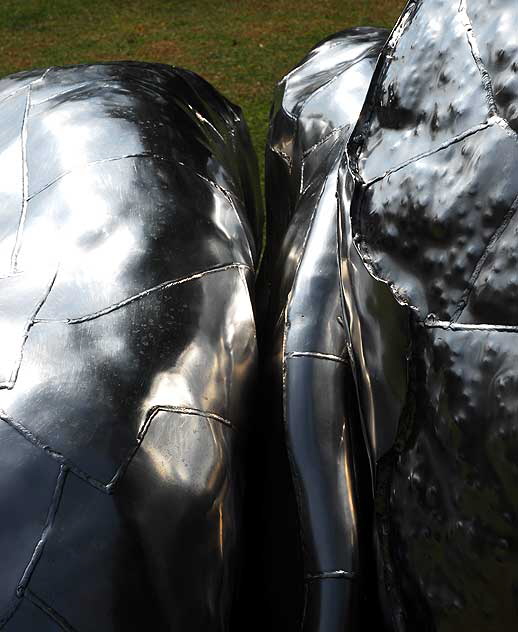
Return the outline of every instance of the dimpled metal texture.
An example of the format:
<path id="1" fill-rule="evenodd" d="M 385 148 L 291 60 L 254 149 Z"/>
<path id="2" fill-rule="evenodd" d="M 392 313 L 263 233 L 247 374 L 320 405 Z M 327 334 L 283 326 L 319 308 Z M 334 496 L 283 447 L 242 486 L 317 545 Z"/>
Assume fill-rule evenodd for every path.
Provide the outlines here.
<path id="1" fill-rule="evenodd" d="M 0 81 L 0 373 L 0 627 L 8 632 L 151 630 L 226 630 L 234 591 L 241 492 L 241 439 L 248 423 L 248 401 L 255 377 L 256 343 L 252 298 L 261 229 L 261 210 L 254 153 L 240 112 L 197 75 L 164 65 L 126 62 L 51 69 L 15 75 Z"/>
<path id="2" fill-rule="evenodd" d="M 509 0 L 423 0 L 409 2 L 382 52 L 359 122 L 352 136 L 339 173 L 340 238 L 342 282 L 361 411 L 375 479 L 378 571 L 385 622 L 389 630 L 435 632 L 517 630 L 518 618 L 518 312 L 516 307 L 518 246 L 515 211 L 518 206 L 518 4 Z"/>
<path id="3" fill-rule="evenodd" d="M 361 429 L 349 401 L 355 402 L 355 389 L 348 356 L 340 289 L 340 272 L 337 244 L 337 173 L 347 141 L 359 115 L 380 50 L 389 34 L 384 29 L 358 28 L 339 33 L 318 44 L 278 85 L 272 116 L 267 154 L 267 205 L 271 232 L 267 244 L 266 265 L 271 264 L 270 336 L 273 341 L 270 361 L 274 363 L 272 391 L 283 399 L 278 423 L 283 424 L 298 508 L 305 579 L 305 596 L 303 628 L 309 632 L 339 632 L 359 626 L 360 582 L 359 510 L 357 499 L 357 480 L 358 456 L 362 449 Z M 370 496 L 370 483 L 365 490 Z"/>

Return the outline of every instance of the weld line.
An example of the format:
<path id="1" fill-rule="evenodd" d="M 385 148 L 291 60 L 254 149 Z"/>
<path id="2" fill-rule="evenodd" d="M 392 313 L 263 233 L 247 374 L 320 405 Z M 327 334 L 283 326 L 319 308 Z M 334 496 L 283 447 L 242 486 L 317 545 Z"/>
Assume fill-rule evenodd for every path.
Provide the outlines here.
<path id="1" fill-rule="evenodd" d="M 50 67 L 45 70 L 41 76 L 21 86 L 10 93 L 1 99 L 0 100 L 0 106 L 6 101 L 17 95 L 19 93 L 27 89 L 34 84 L 43 81 L 48 73 L 54 67 Z"/>
<path id="2" fill-rule="evenodd" d="M 300 198 L 304 197 L 314 183 L 316 179 L 314 177 L 310 179 L 308 183 L 304 186 L 304 179 L 305 175 L 304 172 L 306 164 L 305 158 L 303 156 L 301 163 L 301 179 L 299 191 L 299 201 L 300 203 Z M 331 145 L 329 149 L 328 156 L 331 154 L 340 141 L 340 137 L 337 137 Z M 328 140 L 333 134 L 327 136 L 326 140 Z M 340 130 L 348 126 L 344 126 L 341 128 L 336 128 Z"/>
<path id="3" fill-rule="evenodd" d="M 53 495 L 49 509 L 45 525 L 39 540 L 36 545 L 30 560 L 24 571 L 21 579 L 17 587 L 16 591 L 17 597 L 22 597 L 25 591 L 37 564 L 43 552 L 46 543 L 50 535 L 59 506 L 67 473 L 67 466 L 61 465 L 58 475 Z"/>
<path id="4" fill-rule="evenodd" d="M 0 630 L 4 627 L 14 615 L 20 606 L 22 602 L 21 598 L 15 597 L 11 602 L 10 606 L 6 610 L 0 619 Z"/>
<path id="5" fill-rule="evenodd" d="M 33 106 L 36 107 L 55 100 L 59 98 L 76 92 L 80 92 L 84 88 L 90 88 L 94 84 L 100 84 L 100 87 L 110 87 L 111 85 L 109 82 L 101 80 L 92 80 L 87 82 L 83 82 L 75 85 L 71 88 L 57 92 L 46 98 L 39 100 L 33 101 Z"/>
<path id="6" fill-rule="evenodd" d="M 85 472 L 70 461 L 62 454 L 52 448 L 24 426 L 7 415 L 4 411 L 0 411 L 0 419 L 6 423 L 17 432 L 26 440 L 33 445 L 44 452 L 48 456 L 59 463 L 64 466 L 79 478 L 83 480 L 98 490 L 107 493 L 106 484 L 99 481 Z"/>
<path id="7" fill-rule="evenodd" d="M 326 360 L 343 363 L 348 363 L 348 359 L 337 355 L 318 352 L 310 352 L 296 351 L 287 353 L 285 357 L 288 359 L 290 358 L 303 357 L 310 357 L 312 358 Z"/>
<path id="8" fill-rule="evenodd" d="M 274 146 L 270 145 L 269 147 L 271 151 L 280 156 L 287 164 L 290 172 L 291 172 L 293 164 L 293 161 L 291 157 L 285 152 Z"/>
<path id="9" fill-rule="evenodd" d="M 143 153 L 138 153 L 119 156 L 104 158 L 90 161 L 81 165 L 77 165 L 76 168 L 65 171 L 61 173 L 37 191 L 28 197 L 28 202 L 52 186 L 65 177 L 75 172 L 76 171 L 100 164 L 119 161 L 132 158 L 137 158 L 141 157 L 148 158 L 157 157 L 150 153 L 141 152 Z"/>
<path id="10" fill-rule="evenodd" d="M 251 244 L 251 237 L 253 241 L 253 237 L 250 231 L 247 231 L 230 192 L 200 173 L 196 172 L 199 177 L 210 185 L 218 190 L 226 199 L 235 213 L 238 223 L 245 236 L 249 256 L 251 264 L 254 260 L 254 257 L 252 253 Z M 243 206 L 243 203 L 239 200 Z"/>
<path id="11" fill-rule="evenodd" d="M 509 333 L 518 333 L 518 325 L 501 325 L 479 324 L 467 324 L 448 321 L 436 320 L 427 320 L 423 321 L 418 321 L 418 324 L 428 329 L 439 329 L 455 331 L 481 331 Z"/>
<path id="12" fill-rule="evenodd" d="M 30 330 L 34 324 L 37 321 L 36 316 L 41 309 L 48 297 L 56 280 L 58 270 L 56 270 L 49 285 L 48 286 L 43 296 L 35 308 L 28 320 L 25 327 L 23 338 L 20 345 L 20 353 L 8 381 L 0 383 L 0 389 L 12 389 L 16 382 L 22 362 L 24 349 Z"/>
<path id="13" fill-rule="evenodd" d="M 129 154 L 121 156 L 109 157 L 91 161 L 77 166 L 73 169 L 63 172 L 36 192 L 29 196 L 28 202 L 66 176 L 82 170 L 100 164 L 111 162 L 115 162 L 133 158 L 152 158 L 160 162 L 177 166 L 181 166 L 220 191 L 229 193 L 228 191 L 216 183 L 200 173 L 192 167 L 177 159 L 161 156 L 152 152 L 140 152 L 142 153 Z M 235 195 L 236 199 L 244 205 L 243 201 L 239 196 Z"/>
<path id="14" fill-rule="evenodd" d="M 396 172 L 412 164 L 446 149 L 452 145 L 456 144 L 475 134 L 488 128 L 496 124 L 494 117 L 485 123 L 474 126 L 442 143 L 435 148 L 417 155 L 400 164 L 393 168 L 388 170 L 382 174 L 373 178 L 365 183 L 365 189 L 382 180 Z"/>
<path id="15" fill-rule="evenodd" d="M 254 272 L 250 265 L 242 263 L 233 263 L 229 264 L 225 264 L 204 270 L 194 274 L 174 280 L 164 282 L 121 301 L 96 312 L 76 318 L 62 319 L 35 319 L 34 323 L 49 323 L 56 322 L 65 323 L 70 325 L 79 324 L 96 319 L 117 310 L 143 298 L 155 292 L 179 285 L 202 278 L 208 275 L 232 269 L 238 269 L 242 268 Z"/>
<path id="16" fill-rule="evenodd" d="M 319 573 L 315 574 L 307 574 L 305 578 L 306 581 L 311 581 L 325 579 L 356 579 L 357 573 L 353 571 L 337 570 L 333 571 Z"/>
<path id="17" fill-rule="evenodd" d="M 462 17 L 462 23 L 466 30 L 466 34 L 472 55 L 479 71 L 486 94 L 490 113 L 498 119 L 498 124 L 517 140 L 518 134 L 512 127 L 507 120 L 499 115 L 498 111 L 491 77 L 482 59 L 471 20 L 468 13 L 466 0 L 460 0 L 458 11 Z"/>
<path id="18" fill-rule="evenodd" d="M 284 435 L 290 471 L 294 489 L 298 515 L 300 516 L 303 510 L 302 486 L 297 473 L 296 460 L 291 445 L 288 428 L 287 377 L 287 354 L 286 349 L 288 334 L 290 323 L 290 312 L 293 299 L 293 292 L 296 285 L 300 269 L 315 221 L 318 209 L 324 194 L 325 189 L 329 180 L 329 173 L 327 173 L 323 181 L 316 201 L 314 205 L 304 237 L 300 252 L 300 256 L 296 264 L 292 283 L 287 297 L 286 304 L 280 315 L 279 320 L 283 318 L 281 363 L 282 397 L 282 408 Z M 299 520 L 298 531 L 300 540 L 305 550 L 306 539 L 301 520 Z"/>
<path id="19" fill-rule="evenodd" d="M 471 53 L 474 60 L 480 73 L 489 108 L 490 115 L 497 115 L 497 110 L 492 83 L 489 73 L 483 63 L 473 30 L 473 26 L 467 10 L 466 0 L 460 0 L 458 10 L 458 12 L 461 16 L 461 21 L 466 30 L 466 34 Z"/>
<path id="20" fill-rule="evenodd" d="M 326 81 L 315 90 L 302 101 L 297 103 L 297 107 L 299 116 L 295 117 L 298 119 L 303 110 L 310 101 L 322 91 L 338 80 L 341 76 L 353 67 L 368 58 L 368 55 L 377 49 L 377 45 L 372 45 L 351 59 L 340 62 L 337 68 L 335 68 L 331 78 Z M 304 67 L 305 63 L 293 69 L 295 71 Z M 308 59 L 306 63 L 310 61 Z"/>
<path id="21" fill-rule="evenodd" d="M 333 136 L 345 129 L 346 130 L 350 128 L 350 124 L 345 124 L 335 128 L 320 140 L 314 144 L 304 151 L 302 157 L 305 158 L 309 155 L 314 152 L 315 149 L 322 145 L 326 142 Z"/>
<path id="22" fill-rule="evenodd" d="M 147 414 L 146 419 L 137 436 L 137 442 L 128 455 L 111 480 L 106 486 L 106 491 L 111 494 L 114 488 L 121 480 L 141 445 L 154 418 L 161 412 L 170 412 L 188 415 L 197 416 L 216 421 L 229 428 L 235 431 L 235 428 L 231 422 L 217 414 L 199 409 L 188 407 L 161 405 L 157 405 L 150 409 Z"/>
<path id="23" fill-rule="evenodd" d="M 508 226 L 515 214 L 518 207 L 518 195 L 509 209 L 500 225 L 494 232 L 483 251 L 475 267 L 468 283 L 468 287 L 463 294 L 451 318 L 452 322 L 457 322 L 461 316 L 469 301 L 471 294 L 489 255 L 490 249 L 494 246 Z"/>
<path id="24" fill-rule="evenodd" d="M 395 50 L 417 6 L 415 0 L 409 0 L 389 35 L 379 54 L 371 81 L 364 103 L 371 106 L 368 113 L 363 120 L 361 114 L 357 121 L 353 132 L 353 136 L 357 136 L 364 141 L 366 132 L 371 130 L 373 120 L 375 113 L 375 108 L 371 105 L 379 100 L 382 88 L 382 81 L 378 81 L 385 73 L 393 58 L 392 54 Z M 346 149 L 346 154 L 349 154 L 349 146 L 353 141 L 355 145 L 353 154 L 348 156 L 349 170 L 355 180 L 364 183 L 363 177 L 360 175 L 359 164 L 360 145 L 357 139 L 351 138 Z"/>
<path id="25" fill-rule="evenodd" d="M 154 417 L 160 412 L 165 411 L 201 417 L 215 421 L 235 431 L 236 427 L 227 419 L 213 412 L 190 407 L 182 406 L 156 405 L 148 411 L 144 422 L 137 435 L 136 443 L 130 448 L 127 456 L 108 483 L 103 482 L 90 475 L 76 465 L 62 454 L 52 448 L 24 426 L 10 417 L 0 409 L 0 419 L 6 423 L 21 435 L 27 441 L 47 454 L 51 458 L 59 463 L 73 474 L 101 492 L 111 494 L 122 477 L 141 444 Z"/>
<path id="26" fill-rule="evenodd" d="M 22 207 L 14 246 L 11 257 L 11 272 L 14 273 L 17 271 L 17 260 L 20 249 L 25 222 L 28 198 L 28 175 L 27 152 L 27 132 L 28 116 L 31 104 L 32 82 L 28 87 L 24 114 L 22 122 L 21 135 L 22 172 Z"/>
<path id="27" fill-rule="evenodd" d="M 59 626 L 64 632 L 76 632 L 74 628 L 68 623 L 69 622 L 53 608 L 45 602 L 31 590 L 27 589 L 26 591 L 26 595 L 30 602 L 32 603 Z"/>

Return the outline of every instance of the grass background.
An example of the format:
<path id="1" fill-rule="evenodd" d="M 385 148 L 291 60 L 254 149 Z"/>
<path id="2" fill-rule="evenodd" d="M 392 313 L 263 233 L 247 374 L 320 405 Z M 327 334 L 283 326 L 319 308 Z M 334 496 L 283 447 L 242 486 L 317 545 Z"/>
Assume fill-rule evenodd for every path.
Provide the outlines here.
<path id="1" fill-rule="evenodd" d="M 275 84 L 318 40 L 347 27 L 365 25 L 392 27 L 404 5 L 403 0 L 114 0 L 0 0 L 0 76 L 27 69 L 86 62 L 130 59 L 162 62 L 185 67 L 202 75 L 231 100 L 243 107 L 263 174 L 263 157 L 271 98 Z"/>

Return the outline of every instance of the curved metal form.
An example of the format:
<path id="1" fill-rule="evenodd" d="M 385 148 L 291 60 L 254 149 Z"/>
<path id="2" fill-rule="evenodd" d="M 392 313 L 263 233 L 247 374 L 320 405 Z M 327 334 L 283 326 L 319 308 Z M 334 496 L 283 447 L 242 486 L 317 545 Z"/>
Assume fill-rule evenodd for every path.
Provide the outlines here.
<path id="1" fill-rule="evenodd" d="M 286 440 L 298 505 L 306 584 L 303 629 L 309 632 L 328 632 L 359 629 L 360 583 L 359 511 L 357 499 L 357 471 L 363 439 L 353 426 L 357 420 L 354 410 L 355 396 L 340 297 L 340 273 L 337 245 L 337 209 L 336 194 L 338 170 L 345 147 L 360 112 L 379 52 L 389 33 L 381 29 L 359 28 L 339 33 L 319 44 L 279 84 L 272 116 L 267 154 L 267 196 L 269 228 L 265 266 L 273 281 L 270 290 L 269 337 L 273 341 L 274 385 L 283 401 L 279 411 L 285 426 Z"/>
<path id="2" fill-rule="evenodd" d="M 177 68 L 141 63 L 109 63 L 18 74 L 0 82 L 0 502 L 0 628 L 7 631 L 226 630 L 234 588 L 240 506 L 242 435 L 250 415 L 247 406 L 255 375 L 256 344 L 252 297 L 261 231 L 261 210 L 254 153 L 240 112 L 198 76 Z"/>
<path id="3" fill-rule="evenodd" d="M 518 205 L 518 45 L 518 7 L 515 2 L 420 0 L 408 4 L 383 51 L 361 115 L 339 175 L 342 275 L 347 320 L 361 410 L 375 477 L 378 572 L 386 625 L 392 630 L 444 632 L 463 629 L 511 631 L 517 626 L 518 546 L 517 390 L 518 378 L 518 316 L 516 305 L 518 247 L 516 209 Z"/>

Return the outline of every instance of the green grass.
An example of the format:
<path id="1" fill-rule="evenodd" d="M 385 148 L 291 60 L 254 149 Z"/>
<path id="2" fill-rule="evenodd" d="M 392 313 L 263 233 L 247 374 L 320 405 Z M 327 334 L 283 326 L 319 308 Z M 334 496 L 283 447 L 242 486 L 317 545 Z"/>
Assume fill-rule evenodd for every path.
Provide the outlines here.
<path id="1" fill-rule="evenodd" d="M 231 100 L 243 108 L 262 169 L 270 103 L 275 84 L 317 41 L 334 32 L 354 25 L 370 25 L 392 27 L 404 4 L 403 0 L 73 0 L 0 0 L 0 76 L 24 69 L 97 61 L 132 59 L 163 62 L 188 68 L 202 75 Z"/>

